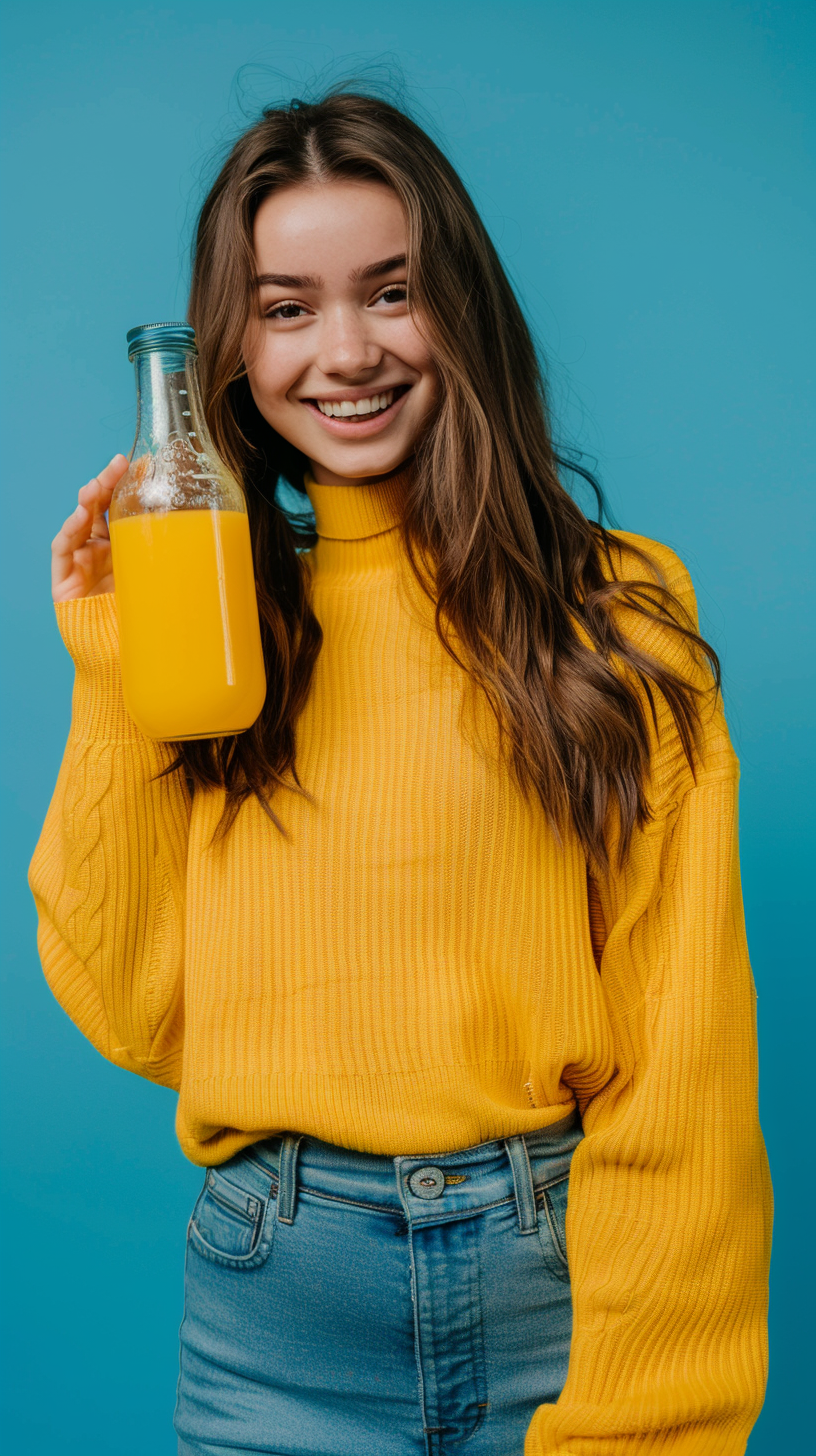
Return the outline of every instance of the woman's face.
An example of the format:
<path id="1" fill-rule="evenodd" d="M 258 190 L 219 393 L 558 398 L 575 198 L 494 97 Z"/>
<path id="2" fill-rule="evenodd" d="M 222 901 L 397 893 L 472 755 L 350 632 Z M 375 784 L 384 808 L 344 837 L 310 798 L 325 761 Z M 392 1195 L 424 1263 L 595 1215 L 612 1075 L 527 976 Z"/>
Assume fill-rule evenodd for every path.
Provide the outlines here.
<path id="1" fill-rule="evenodd" d="M 351 478 L 364 483 L 392 472 L 410 457 L 437 395 L 437 376 L 428 347 L 406 303 L 406 227 L 402 206 L 385 184 L 336 180 L 289 186 L 269 196 L 258 209 L 254 229 L 258 308 L 245 331 L 244 354 L 250 387 L 258 409 L 270 425 L 309 459 L 316 480 L 327 485 Z"/>

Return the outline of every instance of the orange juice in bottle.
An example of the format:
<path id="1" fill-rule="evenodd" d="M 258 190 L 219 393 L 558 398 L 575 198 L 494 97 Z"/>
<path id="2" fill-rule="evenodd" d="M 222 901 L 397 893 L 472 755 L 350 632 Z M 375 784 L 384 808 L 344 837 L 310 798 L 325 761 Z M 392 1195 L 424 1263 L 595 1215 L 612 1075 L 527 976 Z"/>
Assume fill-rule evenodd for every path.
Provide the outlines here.
<path id="1" fill-rule="evenodd" d="M 128 333 L 129 356 L 136 366 L 138 413 L 137 431 L 129 469 L 114 491 L 109 517 L 125 706 L 139 728 L 149 738 L 173 741 L 231 735 L 251 727 L 264 705 L 266 687 L 248 520 L 242 487 L 215 453 L 204 422 L 197 375 L 197 356 L 193 330 L 184 324 L 145 325 Z"/>

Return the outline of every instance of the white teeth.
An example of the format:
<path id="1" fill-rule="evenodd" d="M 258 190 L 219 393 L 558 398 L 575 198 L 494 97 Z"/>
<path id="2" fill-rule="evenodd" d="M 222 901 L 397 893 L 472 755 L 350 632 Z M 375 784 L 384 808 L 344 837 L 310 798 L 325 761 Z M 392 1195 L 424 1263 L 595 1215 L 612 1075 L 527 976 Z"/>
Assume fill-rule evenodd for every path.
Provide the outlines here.
<path id="1" fill-rule="evenodd" d="M 392 389 L 380 394 L 375 394 L 369 397 L 356 401 L 345 400 L 341 401 L 316 401 L 318 407 L 322 413 L 328 417 L 345 418 L 366 415 L 388 408 L 393 402 L 394 390 Z"/>

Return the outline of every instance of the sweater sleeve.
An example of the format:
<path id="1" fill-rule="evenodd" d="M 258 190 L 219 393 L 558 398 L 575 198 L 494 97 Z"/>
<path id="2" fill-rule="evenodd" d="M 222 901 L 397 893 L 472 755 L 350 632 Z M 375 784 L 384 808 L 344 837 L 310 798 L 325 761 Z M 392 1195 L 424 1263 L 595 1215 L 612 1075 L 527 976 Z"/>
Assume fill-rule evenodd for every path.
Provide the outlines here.
<path id="1" fill-rule="evenodd" d="M 598 895 L 605 925 L 599 968 L 605 1008 L 614 1041 L 616 1074 L 582 1109 L 585 1136 L 573 1156 L 567 1214 L 567 1249 L 572 1281 L 573 1331 L 567 1380 L 557 1403 L 539 1406 L 528 1430 L 524 1456 L 640 1456 L 661 1451 L 678 1456 L 739 1456 L 762 1404 L 767 1371 L 767 1292 L 773 1198 L 757 1100 L 756 994 L 747 950 L 738 855 L 738 770 L 719 698 L 707 713 L 696 782 L 688 781 L 664 713 L 655 747 L 658 804 L 654 819 L 636 837 L 623 869 L 599 878 Z M 696 621 L 696 603 L 685 568 L 674 558 L 681 577 L 670 583 Z"/>
<path id="2" fill-rule="evenodd" d="M 56 605 L 58 627 L 75 664 L 72 722 L 55 790 L 30 866 L 29 881 L 38 912 L 38 947 L 46 978 L 56 999 L 97 1049 L 114 1063 L 167 1086 L 179 1086 L 183 1028 L 183 927 L 190 796 L 179 774 L 155 777 L 172 759 L 170 748 L 143 737 L 126 712 L 121 689 L 115 595 L 105 594 Z"/>

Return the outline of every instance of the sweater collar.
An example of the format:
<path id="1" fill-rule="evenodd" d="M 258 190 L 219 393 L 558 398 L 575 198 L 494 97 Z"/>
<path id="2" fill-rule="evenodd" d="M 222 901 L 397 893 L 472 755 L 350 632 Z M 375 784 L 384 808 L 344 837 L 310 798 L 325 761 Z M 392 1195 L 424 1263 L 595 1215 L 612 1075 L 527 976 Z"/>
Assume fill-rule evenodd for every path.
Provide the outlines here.
<path id="1" fill-rule="evenodd" d="M 304 487 L 314 511 L 318 537 L 347 541 L 367 539 L 393 529 L 400 524 L 404 493 L 408 478 L 406 471 L 374 484 L 323 485 L 317 483 L 307 470 L 304 481 Z"/>

